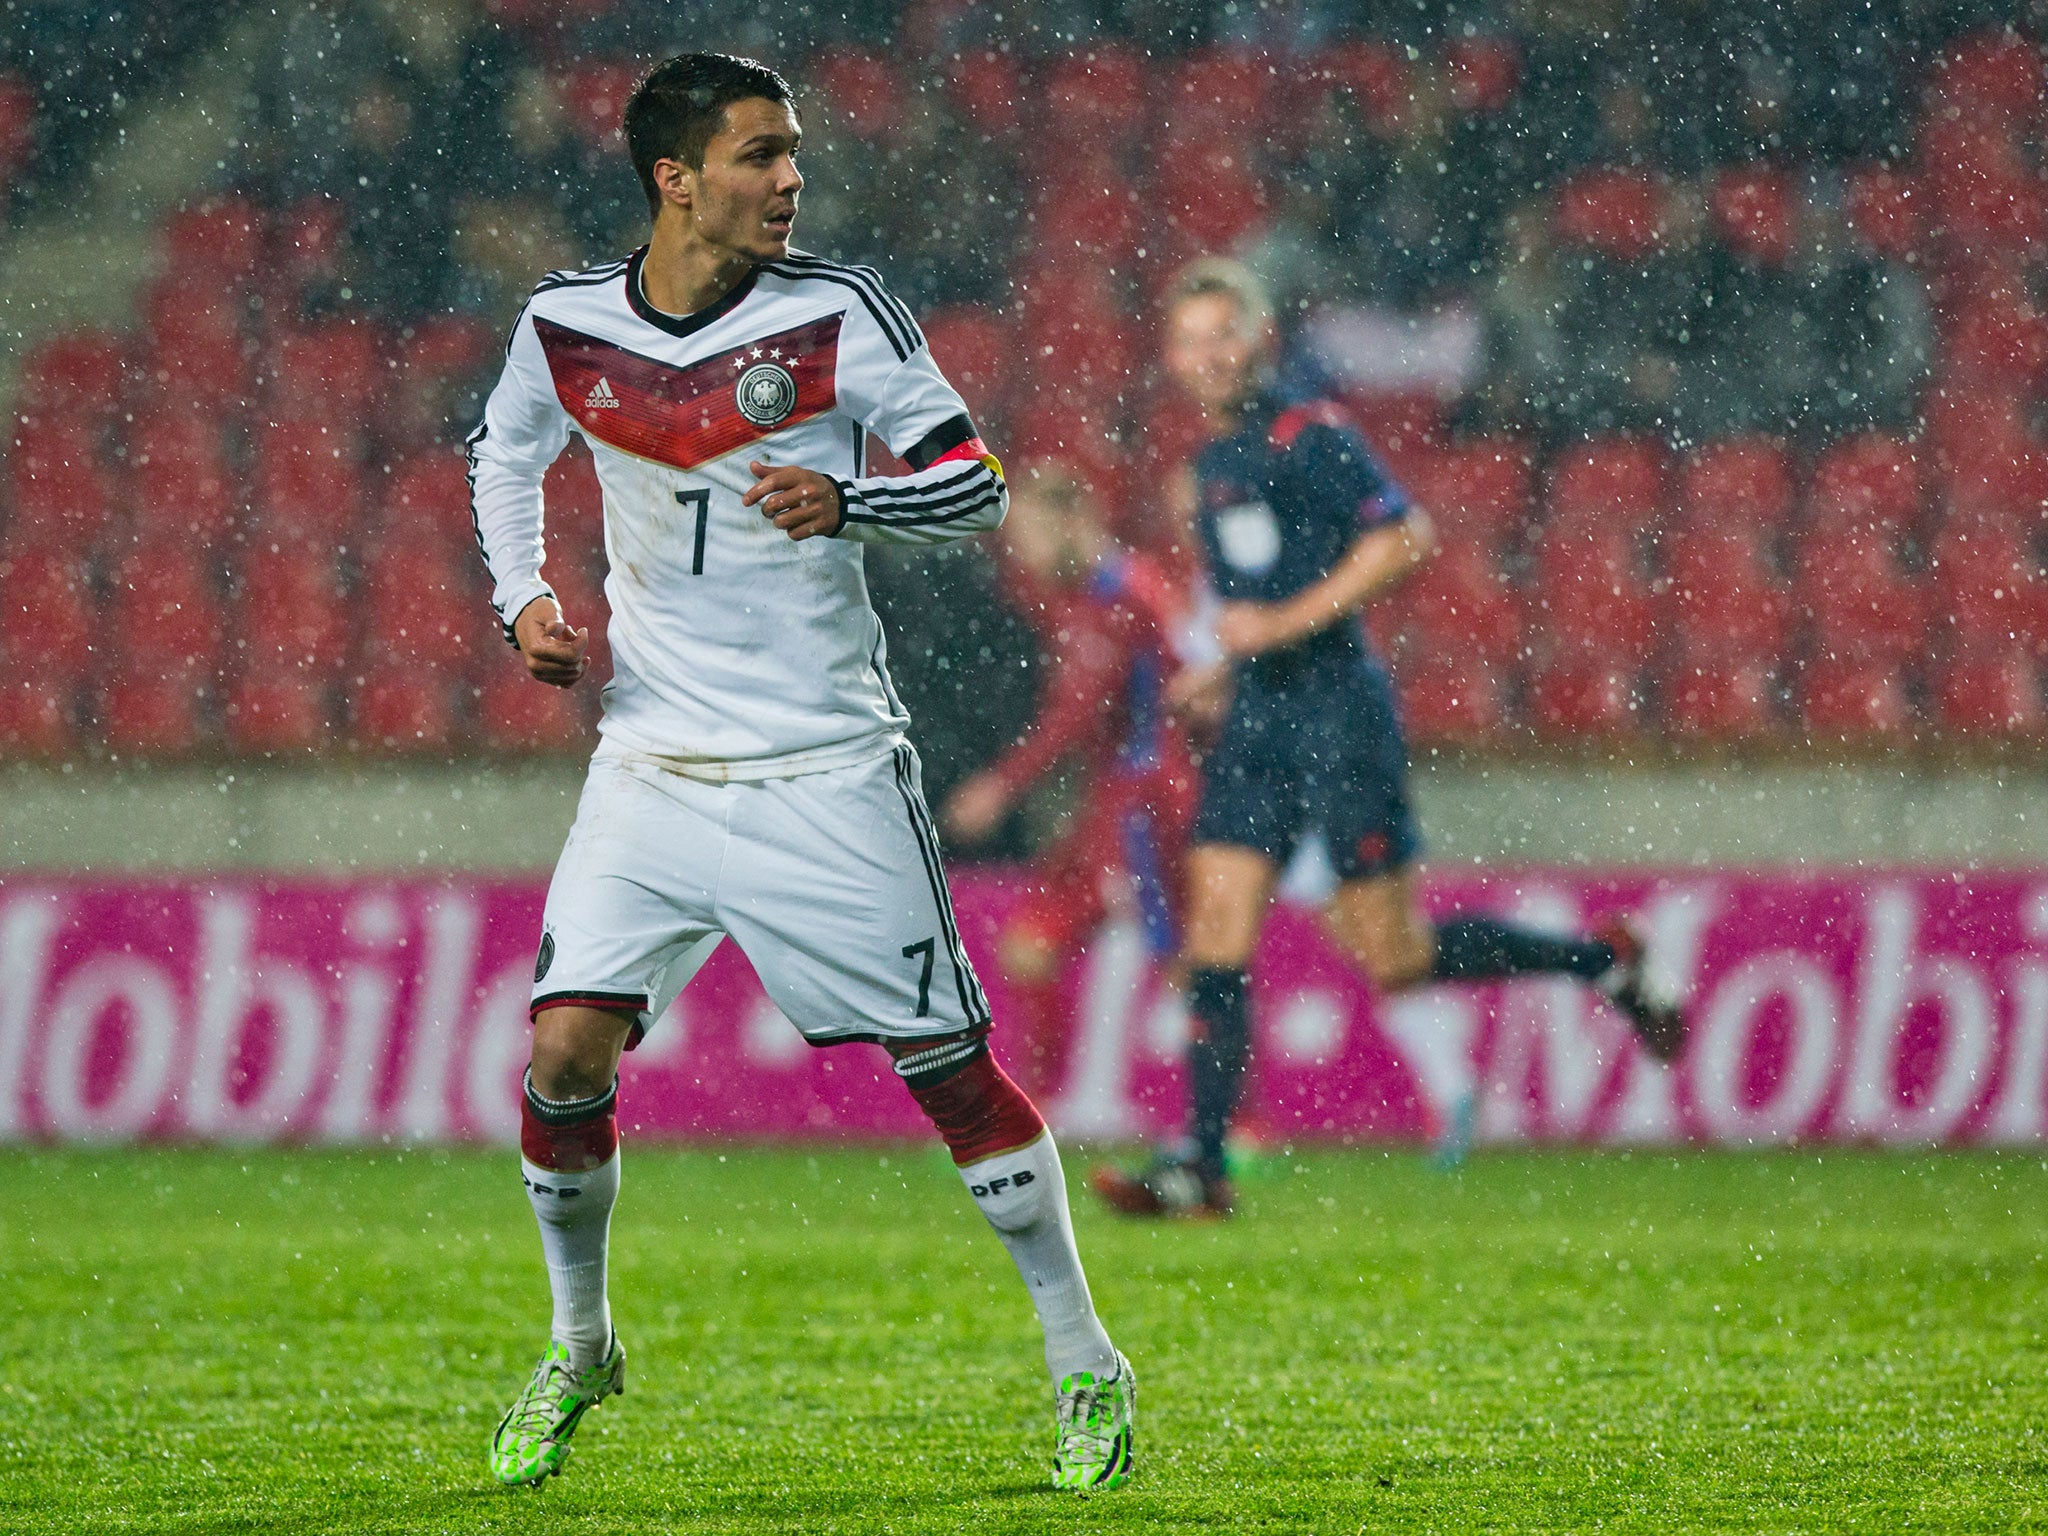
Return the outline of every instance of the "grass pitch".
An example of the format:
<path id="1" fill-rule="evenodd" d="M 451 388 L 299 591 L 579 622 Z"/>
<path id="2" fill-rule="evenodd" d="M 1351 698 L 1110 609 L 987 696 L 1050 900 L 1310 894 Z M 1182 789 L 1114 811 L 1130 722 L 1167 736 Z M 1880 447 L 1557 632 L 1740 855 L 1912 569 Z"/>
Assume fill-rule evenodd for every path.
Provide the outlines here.
<path id="1" fill-rule="evenodd" d="M 1267 1164 L 1230 1225 L 1129 1225 L 1075 1202 L 1100 1309 L 1139 1372 L 1138 1469 L 1126 1490 L 1083 1499 L 1044 1488 L 1050 1417 L 1035 1323 L 1007 1260 L 943 1159 L 927 1149 L 657 1151 L 630 1147 L 614 1242 L 614 1306 L 631 1354 L 628 1393 L 586 1419 L 566 1476 L 537 1492 L 492 1485 L 483 1445 L 542 1347 L 548 1308 L 531 1218 L 508 1153 L 21 1152 L 0 1157 L 0 1531 L 1036 1532 L 1699 1529 L 2009 1530 L 2048 1523 L 2048 1351 L 2043 1345 L 2048 1168 L 2037 1156 L 1491 1154 L 1448 1176 L 1408 1153 L 1316 1152 Z"/>

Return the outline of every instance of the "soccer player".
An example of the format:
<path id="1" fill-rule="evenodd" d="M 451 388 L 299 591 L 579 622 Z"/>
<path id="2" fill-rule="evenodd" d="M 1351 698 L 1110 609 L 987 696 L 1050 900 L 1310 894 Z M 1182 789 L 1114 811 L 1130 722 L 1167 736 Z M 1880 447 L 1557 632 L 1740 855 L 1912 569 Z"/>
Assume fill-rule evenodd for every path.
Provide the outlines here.
<path id="1" fill-rule="evenodd" d="M 1017 1265 L 1040 1318 L 1055 1395 L 1055 1486 L 1113 1488 L 1128 1474 L 1135 1391 L 1130 1367 L 1097 1320 L 1073 1238 L 1059 1157 L 1038 1111 L 989 1054 L 990 1012 L 958 932 L 914 753 L 862 572 L 865 542 L 933 543 L 996 527 L 1007 505 L 1004 478 L 909 314 L 873 273 L 800 253 L 789 245 L 800 197 L 799 122 L 786 81 L 759 62 L 689 53 L 655 66 L 625 106 L 624 136 L 653 217 L 649 242 L 622 260 L 541 280 L 514 326 L 502 375 L 468 444 L 474 518 L 501 622 L 536 680 L 568 688 L 584 673 L 588 634 L 570 626 L 542 575 L 542 474 L 576 432 L 589 442 L 603 494 L 614 676 L 605 689 L 600 743 L 546 901 L 531 1007 L 535 1033 L 523 1097 L 522 1172 L 538 1222 L 554 1303 L 551 1344 L 491 1439 L 490 1466 L 503 1483 L 537 1483 L 560 1470 L 583 1414 L 624 1385 L 624 1357 L 606 1299 L 606 1240 L 620 1181 L 616 1067 L 726 935 L 741 946 L 773 1000 L 812 1045 L 878 1041 L 947 1144 L 969 1190 Z M 862 445 L 871 430 L 912 468 L 900 477 L 865 475 Z"/>
<path id="2" fill-rule="evenodd" d="M 1189 912 L 1183 958 L 1193 1035 L 1187 1058 L 1191 1104 L 1187 1140 L 1140 1172 L 1098 1168 L 1091 1182 L 1113 1207 L 1131 1214 L 1227 1214 L 1232 1201 L 1222 1154 L 1249 1054 L 1246 972 L 1277 877 L 1306 831 L 1323 830 L 1340 880 L 1328 917 L 1338 940 L 1381 990 L 1549 973 L 1576 976 L 1608 998 L 1658 1060 L 1673 1060 L 1684 1044 L 1684 1019 L 1628 923 L 1611 919 L 1591 938 L 1544 934 L 1475 914 L 1432 924 L 1417 897 L 1413 866 L 1421 844 L 1407 795 L 1407 755 L 1386 670 L 1370 651 L 1357 613 L 1431 556 L 1435 540 L 1427 519 L 1382 472 L 1366 444 L 1329 401 L 1278 399 L 1272 377 L 1277 340 L 1270 303 L 1249 271 L 1213 257 L 1187 267 L 1168 291 L 1165 368 L 1200 406 L 1212 436 L 1197 458 L 1198 519 L 1222 660 L 1176 677 L 1174 694 L 1191 707 L 1223 710 L 1221 735 L 1206 758 L 1188 868 Z"/>
<path id="3" fill-rule="evenodd" d="M 1000 536 L 1006 588 L 1033 625 L 1049 657 L 1034 723 L 1009 751 L 956 788 L 940 811 L 947 832 L 971 842 L 987 838 L 1025 793 L 1063 761 L 1082 767 L 1081 803 L 1065 833 L 1031 862 L 1032 889 L 1005 923 L 998 954 L 1023 1031 L 1016 1057 L 1028 1071 L 1026 1087 L 1045 1092 L 1058 1084 L 1065 1064 L 1069 1020 L 1060 1006 L 1056 980 L 1063 963 L 1103 920 L 1113 894 L 1128 899 L 1154 952 L 1170 956 L 1178 947 L 1180 861 L 1198 782 L 1184 736 L 1165 708 L 1163 692 L 1182 615 L 1181 596 L 1156 562 L 1120 547 L 1109 533 L 1091 492 L 1063 467 L 1047 464 L 1020 480 Z"/>

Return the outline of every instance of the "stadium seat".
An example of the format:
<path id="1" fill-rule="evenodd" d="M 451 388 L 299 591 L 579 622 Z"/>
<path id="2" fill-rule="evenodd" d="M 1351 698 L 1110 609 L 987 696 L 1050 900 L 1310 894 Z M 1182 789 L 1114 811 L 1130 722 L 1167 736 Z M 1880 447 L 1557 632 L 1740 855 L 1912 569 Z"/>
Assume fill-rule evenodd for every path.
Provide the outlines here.
<path id="1" fill-rule="evenodd" d="M 5 211 L 8 192 L 17 176 L 27 164 L 35 147 L 37 104 L 35 88 L 27 77 L 11 71 L 0 71 L 0 213 Z"/>
<path id="2" fill-rule="evenodd" d="M 1686 662 L 1667 675 L 1662 692 L 1664 725 L 1682 737 L 1707 742 L 1740 742 L 1771 735 L 1777 728 L 1774 705 L 1775 691 L 1768 662 L 1758 658 Z"/>
<path id="3" fill-rule="evenodd" d="M 380 437 L 400 451 L 432 445 L 443 454 L 451 428 L 466 432 L 478 411 L 474 400 L 464 398 L 466 386 L 489 387 L 490 375 L 501 360 L 502 337 L 486 322 L 454 316 L 438 316 L 416 321 L 387 337 L 388 363 L 378 395 L 377 427 Z"/>
<path id="4" fill-rule="evenodd" d="M 1398 476 L 1413 499 L 1429 513 L 1446 547 L 1469 541 L 1497 553 L 1517 546 L 1532 517 L 1533 450 L 1511 439 L 1474 440 L 1405 459 Z"/>
<path id="5" fill-rule="evenodd" d="M 644 69 L 631 60 L 603 58 L 582 60 L 564 71 L 555 82 L 562 107 L 579 136 L 593 148 L 616 154 L 624 108 Z"/>
<path id="6" fill-rule="evenodd" d="M 1474 657 L 1457 655 L 1405 654 L 1393 670 L 1408 735 L 1416 745 L 1478 746 L 1496 741 L 1506 730 L 1506 679 L 1511 672 Z"/>
<path id="7" fill-rule="evenodd" d="M 1935 59 L 1925 91 L 1936 116 L 1954 115 L 1957 120 L 2020 134 L 2040 124 L 2043 104 L 2043 61 L 2039 46 L 2017 31 L 1989 29 L 1949 41 Z"/>
<path id="8" fill-rule="evenodd" d="M 460 738 L 452 696 L 457 685 L 441 673 L 424 671 L 404 660 L 385 659 L 368 662 L 349 678 L 346 689 L 351 741 L 363 750 L 392 753 L 431 753 L 447 750 Z"/>
<path id="9" fill-rule="evenodd" d="M 1228 248 L 1262 225 L 1267 217 L 1267 192 L 1257 173 L 1252 151 L 1227 141 L 1192 144 L 1159 165 L 1154 179 L 1153 206 L 1161 212 L 1172 244 L 1184 257 Z"/>
<path id="10" fill-rule="evenodd" d="M 1895 535 L 1914 526 L 1920 518 L 1922 498 L 1920 474 L 1910 445 L 1881 433 L 1863 433 L 1837 440 L 1816 460 L 1809 493 L 1809 508 L 1816 520 L 1866 525 Z"/>
<path id="11" fill-rule="evenodd" d="M 320 680 L 337 675 L 346 656 L 355 629 L 333 552 L 289 545 L 258 547 L 244 557 L 234 614 L 239 622 L 239 649 L 245 663 L 269 672 L 297 668 Z M 388 626 L 390 619 L 378 614 L 376 627 Z"/>
<path id="12" fill-rule="evenodd" d="M 104 679 L 96 705 L 96 731 L 103 745 L 120 756 L 171 757 L 193 754 L 207 734 L 203 721 L 203 703 L 211 691 L 212 679 L 172 671 L 152 674 L 115 673 Z"/>
<path id="13" fill-rule="evenodd" d="M 1802 722 L 1810 745 L 1828 741 L 1893 738 L 1909 734 L 1915 720 L 1902 669 L 1897 662 L 1825 655 L 1811 659 L 1802 670 L 1800 685 Z"/>
<path id="14" fill-rule="evenodd" d="M 1780 168 L 1764 164 L 1724 167 L 1715 176 L 1709 200 L 1715 233 L 1723 246 L 1736 257 L 1760 267 L 1783 268 L 1791 261 L 1795 239 L 1795 209 L 1790 176 Z"/>
<path id="15" fill-rule="evenodd" d="M 834 121 L 866 140 L 891 140 L 899 134 L 913 93 L 895 58 L 882 52 L 848 48 L 825 49 L 812 56 L 809 85 L 827 101 Z"/>
<path id="16" fill-rule="evenodd" d="M 195 290 L 167 278 L 151 286 L 143 300 L 144 329 L 147 343 L 139 383 L 142 393 L 161 405 L 215 411 L 241 411 L 250 402 L 253 344 L 244 333 L 239 307 L 217 290 Z"/>
<path id="17" fill-rule="evenodd" d="M 339 423 L 332 427 L 317 420 L 271 422 L 258 433 L 255 506 L 262 529 L 269 537 L 332 545 L 340 542 L 356 522 L 359 501 L 360 475 L 357 460 L 359 444 L 352 430 Z"/>
<path id="18" fill-rule="evenodd" d="M 1404 660 L 1415 656 L 1452 655 L 1468 657 L 1505 671 L 1512 668 L 1522 648 L 1524 630 L 1522 613 L 1515 594 L 1484 544 L 1466 540 L 1451 542 L 1391 599 L 1401 621 L 1400 651 Z"/>
<path id="19" fill-rule="evenodd" d="M 1904 663 L 1922 654 L 1927 640 L 1925 597 L 1919 585 L 1901 569 L 1892 541 L 1868 529 L 1811 529 L 1801 548 L 1794 588 L 1795 603 L 1810 623 L 1815 646 L 1822 653 L 1840 659 L 1871 659 Z"/>
<path id="20" fill-rule="evenodd" d="M 2033 647 L 2023 643 L 1978 643 L 1956 651 L 1941 670 L 1934 700 L 1936 717 L 1943 730 L 1966 736 L 2038 736 L 2044 725 L 2040 670 Z"/>
<path id="21" fill-rule="evenodd" d="M 12 546 L 80 553 L 89 550 L 110 526 L 115 508 L 111 477 L 101 462 L 98 435 L 89 425 L 61 416 L 40 415 L 16 419 L 6 469 L 12 504 L 7 527 Z"/>
<path id="22" fill-rule="evenodd" d="M 57 691 L 72 688 L 86 677 L 99 639 L 94 600 L 83 561 L 75 557 L 29 549 L 0 554 L 0 675 Z"/>
<path id="23" fill-rule="evenodd" d="M 205 545 L 224 540 L 236 521 L 236 501 L 221 441 L 220 424 L 214 413 L 185 409 L 160 409 L 135 419 L 128 431 L 128 475 L 124 498 L 141 538 L 183 536 Z"/>
<path id="24" fill-rule="evenodd" d="M 115 668 L 142 678 L 179 678 L 192 686 L 213 679 L 225 652 L 227 626 L 217 589 L 218 572 L 212 558 L 183 543 L 150 543 L 133 550 L 118 563 L 110 580 L 105 630 Z"/>
<path id="25" fill-rule="evenodd" d="M 221 717 L 230 746 L 239 752 L 260 755 L 295 755 L 312 753 L 327 745 L 334 729 L 326 682 L 299 666 L 256 664 L 243 669 L 223 694 Z"/>
<path id="26" fill-rule="evenodd" d="M 73 754 L 80 743 L 67 695 L 37 678 L 10 677 L 0 680 L 0 760 L 35 758 L 59 759 Z"/>
<path id="27" fill-rule="evenodd" d="M 387 468 L 379 497 L 379 527 L 388 534 L 444 540 L 461 547 L 473 540 L 466 461 L 443 446 Z M 558 510 L 543 497 L 548 522 L 553 525 Z"/>
<path id="28" fill-rule="evenodd" d="M 385 364 L 379 328 L 364 320 L 334 320 L 272 333 L 269 349 L 272 371 L 267 403 L 274 419 L 332 419 L 366 428 L 381 413 L 376 400 L 392 370 Z"/>
<path id="29" fill-rule="evenodd" d="M 1054 61 L 1047 73 L 1043 92 L 1045 107 L 1042 128 L 1047 140 L 1060 145 L 1135 139 L 1144 134 L 1152 118 L 1149 71 L 1144 56 L 1131 47 L 1108 45 L 1071 53 Z"/>
<path id="30" fill-rule="evenodd" d="M 1665 498 L 1666 464 L 1663 449 L 1646 439 L 1612 435 L 1568 447 L 1552 463 L 1546 503 L 1550 523 L 1611 523 L 1637 530 L 1654 527 L 1661 519 Z"/>
<path id="31" fill-rule="evenodd" d="M 16 404 L 21 411 L 88 424 L 107 424 L 119 415 L 126 392 L 126 367 L 122 342 L 111 332 L 90 328 L 66 331 L 29 349 L 22 361 Z"/>
<path id="32" fill-rule="evenodd" d="M 1643 726 L 1636 695 L 1637 668 L 1609 657 L 1575 651 L 1551 656 L 1531 669 L 1528 684 L 1529 724 L 1545 739 L 1567 741 L 1583 738 L 1612 738 L 1633 734 Z"/>
<path id="33" fill-rule="evenodd" d="M 1503 112 L 1512 104 L 1522 76 L 1522 56 L 1513 38 L 1503 33 L 1483 33 L 1476 36 L 1451 38 L 1444 47 L 1443 62 L 1448 77 L 1451 104 L 1458 113 L 1469 115 L 1488 115 Z"/>
<path id="34" fill-rule="evenodd" d="M 1696 529 L 1747 529 L 1766 534 L 1780 533 L 1791 524 L 1796 498 L 1796 480 L 1788 450 L 1781 440 L 1760 435 L 1727 439 L 1703 445 L 1685 460 L 1678 470 L 1676 499 L 1681 525 Z"/>
<path id="35" fill-rule="evenodd" d="M 1170 143 L 1184 146 L 1225 140 L 1241 150 L 1254 147 L 1263 139 L 1269 106 L 1279 85 L 1271 57 L 1250 49 L 1211 46 L 1185 56 L 1169 70 L 1161 97 L 1165 136 Z"/>
<path id="36" fill-rule="evenodd" d="M 348 216 L 345 204 L 334 197 L 312 196 L 293 203 L 274 217 L 267 262 L 259 279 L 267 313 L 283 317 L 298 315 L 311 301 L 332 291 L 340 285 L 342 256 L 347 239 Z"/>
<path id="37" fill-rule="evenodd" d="M 177 286 L 198 289 L 246 286 L 256 275 L 261 264 L 265 230 L 262 211 L 256 204 L 240 198 L 228 196 L 174 212 L 164 225 L 163 238 L 167 278 Z"/>
<path id="38" fill-rule="evenodd" d="M 1008 396 L 1020 356 L 1013 334 L 1000 316 L 987 307 L 963 304 L 935 309 L 921 323 L 933 357 L 964 398 L 978 425 L 990 429 L 1005 421 Z"/>
<path id="39" fill-rule="evenodd" d="M 1975 648 L 1990 643 L 2048 644 L 2048 576 L 2041 568 L 2040 554 L 2026 532 L 2040 525 L 2003 514 L 1952 514 L 1931 544 L 1928 562 L 1933 614 L 1952 644 Z"/>
<path id="40" fill-rule="evenodd" d="M 974 130 L 1005 141 L 1017 137 L 1024 124 L 1023 103 L 1027 95 L 1026 83 L 1020 79 L 1020 63 L 1010 55 L 979 47 L 959 54 L 946 66 L 946 97 L 955 110 Z"/>
<path id="41" fill-rule="evenodd" d="M 1387 132 L 1405 121 L 1414 103 L 1413 71 L 1400 50 L 1388 43 L 1360 40 L 1328 46 L 1315 55 L 1309 78 L 1352 95 L 1369 125 L 1377 131 Z"/>
<path id="42" fill-rule="evenodd" d="M 478 695 L 478 731 L 482 745 L 499 751 L 572 752 L 587 751 L 591 734 L 582 713 L 576 691 L 547 686 L 532 679 L 521 666 L 509 665 L 491 670 Z"/>
<path id="43" fill-rule="evenodd" d="M 374 655 L 391 655 L 456 676 L 466 675 L 478 654 L 491 639 L 496 627 L 479 587 L 483 578 L 471 574 L 473 563 L 460 559 L 460 548 L 443 538 L 411 534 L 379 541 L 365 556 L 354 608 L 363 615 L 359 638 L 366 664 Z M 572 613 L 572 621 L 581 626 L 587 620 Z"/>
<path id="44" fill-rule="evenodd" d="M 1564 521 L 1547 524 L 1537 542 L 1534 579 L 1523 587 L 1523 626 L 1533 645 L 1547 652 L 1581 650 L 1598 654 L 1630 670 L 1639 670 L 1648 662 L 1656 634 L 1649 588 L 1642 571 L 1637 535 L 1617 522 Z"/>
<path id="45" fill-rule="evenodd" d="M 1674 531 L 1663 543 L 1665 581 L 1662 594 L 1667 620 L 1663 627 L 1687 662 L 1773 662 L 1785 651 L 1790 604 L 1786 588 L 1773 572 L 1761 539 L 1750 530 L 1722 523 L 1687 524 Z"/>
<path id="46" fill-rule="evenodd" d="M 1868 164 L 1853 168 L 1844 176 L 1843 211 L 1848 228 L 1869 255 L 1902 261 L 1917 254 L 1924 244 L 1931 201 L 1915 176 L 1887 165 Z"/>
<path id="47" fill-rule="evenodd" d="M 1432 390 L 1345 392 L 1343 402 L 1349 417 L 1396 480 L 1405 485 L 1412 467 L 1432 459 L 1447 436 L 1449 404 Z"/>
<path id="48" fill-rule="evenodd" d="M 1146 212 L 1140 192 L 1107 157 L 1095 156 L 1065 170 L 1042 185 L 1034 217 L 1034 231 L 1038 255 L 1103 263 L 1119 270 L 1128 270 L 1144 237 Z"/>
<path id="49" fill-rule="evenodd" d="M 1649 173 L 1615 168 L 1584 171 L 1566 180 L 1555 195 L 1554 234 L 1561 244 L 1585 248 L 1619 262 L 1636 263 L 1655 255 L 1663 240 L 1663 191 Z"/>
<path id="50" fill-rule="evenodd" d="M 1962 298 L 1945 344 L 1946 381 L 1956 387 L 1988 393 L 2020 393 L 2037 389 L 2048 370 L 2048 319 L 2021 286 L 2003 285 Z"/>

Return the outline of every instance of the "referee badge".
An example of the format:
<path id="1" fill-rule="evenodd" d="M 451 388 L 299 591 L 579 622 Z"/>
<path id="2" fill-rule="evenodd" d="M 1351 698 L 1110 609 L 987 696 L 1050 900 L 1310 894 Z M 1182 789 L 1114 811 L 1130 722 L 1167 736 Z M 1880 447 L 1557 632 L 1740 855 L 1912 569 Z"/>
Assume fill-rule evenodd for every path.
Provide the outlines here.
<path id="1" fill-rule="evenodd" d="M 778 363 L 765 362 L 754 365 L 741 374 L 736 387 L 736 404 L 742 416 L 756 427 L 773 427 L 788 418 L 795 408 L 797 393 L 796 381 L 790 371 Z"/>

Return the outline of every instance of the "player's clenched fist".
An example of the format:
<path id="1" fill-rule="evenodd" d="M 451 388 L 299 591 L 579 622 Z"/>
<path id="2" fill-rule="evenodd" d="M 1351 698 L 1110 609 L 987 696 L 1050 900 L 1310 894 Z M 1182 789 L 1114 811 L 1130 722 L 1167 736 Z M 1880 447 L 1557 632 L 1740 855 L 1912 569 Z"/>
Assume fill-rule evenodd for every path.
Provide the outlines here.
<path id="1" fill-rule="evenodd" d="M 523 608 L 514 623 L 514 636 L 532 677 L 555 686 L 568 687 L 578 682 L 587 667 L 589 631 L 572 628 L 563 617 L 555 600 L 544 596 L 535 599 Z"/>
<path id="2" fill-rule="evenodd" d="M 743 505 L 759 505 L 764 515 L 794 541 L 836 534 L 841 524 L 842 510 L 838 484 L 832 477 L 815 471 L 754 461 L 748 466 L 758 479 L 742 497 Z"/>

